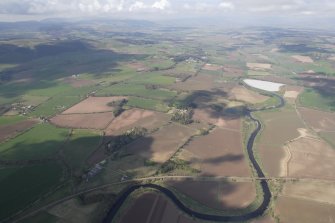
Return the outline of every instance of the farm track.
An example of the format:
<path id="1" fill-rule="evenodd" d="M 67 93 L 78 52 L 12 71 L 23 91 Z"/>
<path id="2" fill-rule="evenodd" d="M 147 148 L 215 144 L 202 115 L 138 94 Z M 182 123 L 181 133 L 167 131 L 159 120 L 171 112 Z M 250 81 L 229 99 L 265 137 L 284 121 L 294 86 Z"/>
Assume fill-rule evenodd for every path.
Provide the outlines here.
<path id="1" fill-rule="evenodd" d="M 250 160 L 256 172 L 257 176 L 260 180 L 259 182 L 263 192 L 263 201 L 257 209 L 245 214 L 239 215 L 230 216 L 212 215 L 198 212 L 191 209 L 181 202 L 173 192 L 166 188 L 159 185 L 153 184 L 139 184 L 133 185 L 123 191 L 114 204 L 103 221 L 105 223 L 110 223 L 114 218 L 123 204 L 130 194 L 137 190 L 142 188 L 147 189 L 154 189 L 162 193 L 166 196 L 181 210 L 187 214 L 193 217 L 203 220 L 215 221 L 220 222 L 228 222 L 246 221 L 260 216 L 264 214 L 270 204 L 272 195 L 269 186 L 268 182 L 263 172 L 254 155 L 253 148 L 254 143 L 255 139 L 262 128 L 262 125 L 260 121 L 252 116 L 252 112 L 257 111 L 263 111 L 267 110 L 280 108 L 284 106 L 285 102 L 283 98 L 277 94 L 273 94 L 273 97 L 279 98 L 280 102 L 277 106 L 266 107 L 259 109 L 249 110 L 248 113 L 249 118 L 254 121 L 257 125 L 256 129 L 252 132 L 248 140 L 247 147 L 247 152 Z"/>

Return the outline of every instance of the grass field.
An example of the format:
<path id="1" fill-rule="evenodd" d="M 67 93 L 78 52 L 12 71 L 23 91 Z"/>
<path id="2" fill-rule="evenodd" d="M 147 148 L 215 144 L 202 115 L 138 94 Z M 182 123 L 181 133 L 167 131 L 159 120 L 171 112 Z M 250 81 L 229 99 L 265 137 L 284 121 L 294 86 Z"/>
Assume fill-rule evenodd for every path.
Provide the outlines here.
<path id="1" fill-rule="evenodd" d="M 6 160 L 21 160 L 40 159 L 47 158 L 56 153 L 63 144 L 68 134 L 68 130 L 54 127 L 54 126 L 47 124 L 41 124 L 36 126 L 27 132 L 7 142 L 0 145 L 0 151 L 1 159 Z"/>
<path id="2" fill-rule="evenodd" d="M 31 114 L 31 115 L 36 117 L 43 116 L 47 117 L 52 116 L 65 110 L 73 105 L 77 103 L 81 100 L 81 98 L 77 96 L 56 96 L 49 99 L 49 100 L 42 104 L 37 107 Z"/>
<path id="3" fill-rule="evenodd" d="M 30 166 L 26 167 L 6 168 L 0 169 L 0 185 L 1 183 L 0 198 L 1 196 L 0 203 L 1 208 L 0 211 L 0 219 L 7 217 L 23 208 L 32 202 L 36 200 L 42 195 L 48 192 L 52 188 L 56 186 L 60 183 L 60 179 L 62 175 L 62 168 L 57 164 L 52 162 L 47 164 Z"/>
<path id="4" fill-rule="evenodd" d="M 129 97 L 127 105 L 133 107 L 145 109 L 154 110 L 163 112 L 167 112 L 169 109 L 169 107 L 164 103 L 158 100 L 152 99 L 148 99 L 137 97 Z"/>
<path id="5" fill-rule="evenodd" d="M 75 171 L 79 171 L 85 168 L 85 162 L 88 157 L 97 147 L 101 138 L 100 133 L 96 131 L 82 130 L 74 130 L 69 140 L 63 148 L 63 154 L 65 158 L 73 169 Z"/>
<path id="6" fill-rule="evenodd" d="M 25 117 L 21 116 L 0 116 L 0 125 L 6 125 L 13 124 L 17 123 L 26 119 Z"/>
<path id="7" fill-rule="evenodd" d="M 167 85 L 172 84 L 175 82 L 175 78 L 174 77 L 164 76 L 158 73 L 152 72 L 151 73 L 139 74 L 135 77 L 129 81 L 129 83 L 142 84 L 146 84 L 163 85 Z"/>
<path id="8" fill-rule="evenodd" d="M 166 99 L 170 99 L 174 97 L 177 93 L 172 91 L 161 89 L 147 89 L 144 85 L 132 84 L 117 84 L 103 89 L 96 94 L 99 96 L 106 96 L 117 95 L 132 96 L 136 96 L 148 98 L 165 100 Z"/>
<path id="9" fill-rule="evenodd" d="M 317 109 L 328 111 L 335 111 L 335 94 L 332 96 L 324 96 L 322 95 L 318 92 L 312 89 L 307 89 L 302 93 L 300 94 L 299 101 L 302 106 L 304 106 Z"/>

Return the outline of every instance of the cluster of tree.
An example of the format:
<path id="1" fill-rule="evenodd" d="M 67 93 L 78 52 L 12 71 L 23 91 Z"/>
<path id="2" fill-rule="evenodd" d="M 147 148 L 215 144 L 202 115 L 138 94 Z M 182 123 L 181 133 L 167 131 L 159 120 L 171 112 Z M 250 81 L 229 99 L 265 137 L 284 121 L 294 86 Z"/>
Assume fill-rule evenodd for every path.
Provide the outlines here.
<path id="1" fill-rule="evenodd" d="M 127 131 L 123 134 L 118 136 L 113 140 L 110 142 L 106 144 L 106 149 L 108 153 L 116 152 L 117 151 L 124 146 L 136 140 L 137 139 L 146 135 L 148 131 L 146 128 L 140 127 L 135 127 Z"/>
<path id="2" fill-rule="evenodd" d="M 173 112 L 171 120 L 177 122 L 178 122 L 182 124 L 189 124 L 193 122 L 192 118 L 193 114 L 193 110 L 191 109 L 177 109 Z"/>
<path id="3" fill-rule="evenodd" d="M 120 115 L 124 110 L 123 106 L 128 102 L 127 99 L 120 99 L 122 100 L 113 101 L 108 103 L 107 105 L 115 108 L 113 110 L 113 115 L 116 117 Z"/>
<path id="4" fill-rule="evenodd" d="M 173 158 L 175 159 L 170 159 L 170 160 L 163 164 L 158 172 L 158 173 L 163 174 L 164 174 L 175 171 L 176 170 L 180 170 L 189 171 L 193 173 L 197 173 L 198 172 L 197 170 L 190 167 L 190 163 L 187 161 L 179 159 Z"/>
<path id="5" fill-rule="evenodd" d="M 154 84 L 146 84 L 145 87 L 147 89 L 154 90 L 159 88 L 159 86 Z"/>

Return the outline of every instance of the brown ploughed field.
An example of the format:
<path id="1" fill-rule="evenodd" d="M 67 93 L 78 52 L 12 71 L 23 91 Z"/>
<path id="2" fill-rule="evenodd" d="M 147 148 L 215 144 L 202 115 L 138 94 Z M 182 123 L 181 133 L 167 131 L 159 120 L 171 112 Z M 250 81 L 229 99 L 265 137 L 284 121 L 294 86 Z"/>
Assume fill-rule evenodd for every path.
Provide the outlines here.
<path id="1" fill-rule="evenodd" d="M 243 76 L 245 72 L 244 71 L 243 69 L 237 67 L 227 66 L 226 66 L 223 68 L 224 72 L 224 76 L 231 76 L 236 77 Z"/>
<path id="2" fill-rule="evenodd" d="M 81 114 L 77 114 L 57 115 L 50 119 L 51 123 L 57 126 L 69 128 L 74 128 L 95 129 L 105 129 L 108 125 L 114 118 L 114 116 L 112 112 L 105 112 L 107 113 L 103 113 Z"/>
<path id="3" fill-rule="evenodd" d="M 314 63 L 314 61 L 311 57 L 307 56 L 297 55 L 293 55 L 292 58 L 298 62 L 305 63 Z"/>
<path id="4" fill-rule="evenodd" d="M 232 131 L 225 129 L 216 128 L 216 129 L 209 133 L 208 135 L 196 137 L 183 148 L 183 151 L 188 153 L 189 155 L 188 161 L 192 164 L 191 165 L 198 169 L 200 167 L 201 175 L 220 176 L 250 176 L 250 170 L 242 148 L 242 144 L 241 133 L 236 131 Z"/>
<path id="5" fill-rule="evenodd" d="M 272 65 L 271 64 L 263 63 L 247 63 L 247 67 L 252 70 L 268 70 L 272 69 Z"/>
<path id="6" fill-rule="evenodd" d="M 196 108 L 198 109 L 194 109 L 194 112 L 193 119 L 199 121 L 225 128 L 232 130 L 239 131 L 240 129 L 241 123 L 241 119 L 237 118 L 232 118 L 223 116 L 223 115 L 218 112 L 216 112 L 209 108 Z"/>
<path id="7" fill-rule="evenodd" d="M 154 193 L 145 193 L 135 200 L 133 204 L 125 211 L 121 217 L 121 223 L 181 223 L 191 223 L 196 222 L 188 217 L 183 215 L 174 205 L 174 204 L 165 197 L 163 195 L 159 195 Z"/>
<path id="8" fill-rule="evenodd" d="M 219 65 L 211 64 L 205 64 L 202 68 L 202 69 L 212 71 L 218 71 L 223 69 L 223 67 Z"/>
<path id="9" fill-rule="evenodd" d="M 262 95 L 256 92 L 252 91 L 248 89 L 243 86 L 237 86 L 233 88 L 230 93 L 230 98 L 233 100 L 243 101 L 251 104 L 255 104 L 265 102 L 269 97 Z"/>
<path id="10" fill-rule="evenodd" d="M 171 86 L 172 89 L 176 90 L 189 91 L 204 90 L 208 90 L 213 89 L 219 86 L 215 81 L 219 77 L 213 76 L 215 75 L 202 74 L 200 75 L 199 73 L 199 75 L 191 77 L 184 82 L 179 82 L 172 85 Z"/>
<path id="11" fill-rule="evenodd" d="M 170 118 L 167 114 L 158 112 L 140 109 L 134 108 L 135 109 L 130 109 L 125 111 L 120 115 L 114 119 L 106 129 L 106 135 L 114 135 L 121 134 L 127 130 L 132 128 L 135 127 L 143 127 L 149 129 L 147 130 L 152 130 L 158 128 L 167 123 L 170 119 Z"/>
<path id="12" fill-rule="evenodd" d="M 262 112 L 258 114 L 263 124 L 263 129 L 259 136 L 258 141 L 256 141 L 255 147 L 259 155 L 262 164 L 266 173 L 270 176 L 280 176 L 284 167 L 283 161 L 287 155 L 284 146 L 285 143 L 296 138 L 300 136 L 298 129 L 304 127 L 297 114 L 293 108 L 284 108 L 279 111 L 271 112 Z"/>
<path id="13" fill-rule="evenodd" d="M 332 223 L 335 218 L 335 205 L 324 203 L 317 202 L 309 200 L 290 197 L 280 196 L 277 201 L 276 210 L 276 214 L 280 217 L 280 222 L 287 223 L 292 223 L 290 222 L 299 223 Z"/>
<path id="14" fill-rule="evenodd" d="M 6 139 L 13 137 L 22 132 L 34 126 L 34 125 L 39 122 L 36 120 L 27 120 L 16 123 L 8 125 L 0 126 L 0 142 L 5 140 Z"/>
<path id="15" fill-rule="evenodd" d="M 317 132 L 322 131 L 335 131 L 335 113 L 325 112 L 317 110 L 306 108 L 301 108 L 303 107 L 299 108 L 299 112 L 301 113 L 302 117 L 306 122 L 309 125 Z"/>
<path id="16" fill-rule="evenodd" d="M 183 180 L 178 181 L 168 181 L 167 184 L 193 199 L 194 200 L 204 205 L 218 210 L 239 209 L 245 208 L 254 201 L 256 196 L 256 192 L 255 187 L 253 182 L 237 182 L 237 183 L 217 181 L 203 181 Z"/>
<path id="17" fill-rule="evenodd" d="M 294 177 L 310 178 L 325 179 L 335 179 L 335 150 L 329 145 L 325 142 L 321 140 L 312 138 L 303 137 L 296 140 L 288 144 L 292 155 L 288 168 L 289 168 L 289 176 Z"/>
<path id="18" fill-rule="evenodd" d="M 126 146 L 125 150 L 133 154 L 139 155 L 155 162 L 159 163 L 163 163 L 167 161 L 177 150 L 180 146 L 184 144 L 190 137 L 196 133 L 196 130 L 179 124 L 172 123 L 172 124 L 166 126 L 160 129 L 147 137 L 139 139 L 127 146 Z"/>
<path id="19" fill-rule="evenodd" d="M 66 110 L 61 114 L 71 114 L 90 113 L 97 113 L 113 111 L 113 107 L 109 106 L 108 103 L 111 102 L 116 101 L 127 98 L 125 97 L 118 96 L 115 96 L 111 97 L 89 97 L 86 99 Z"/>

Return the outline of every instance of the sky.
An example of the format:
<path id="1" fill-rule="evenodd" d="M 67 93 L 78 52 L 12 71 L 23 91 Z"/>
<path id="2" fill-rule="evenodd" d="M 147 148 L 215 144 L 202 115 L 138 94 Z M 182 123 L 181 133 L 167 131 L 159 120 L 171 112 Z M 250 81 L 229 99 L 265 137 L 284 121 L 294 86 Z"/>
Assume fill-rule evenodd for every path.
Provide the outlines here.
<path id="1" fill-rule="evenodd" d="M 335 0 L 0 0 L 0 21 L 11 20 L 22 20 L 30 18 L 67 17 L 103 17 L 135 18 L 148 19 L 146 18 L 164 19 L 189 17 L 198 18 L 218 16 L 221 17 L 266 18 L 272 19 L 277 17 L 286 20 L 300 18 L 308 20 L 319 19 L 326 19 L 329 17 L 335 17 Z"/>

